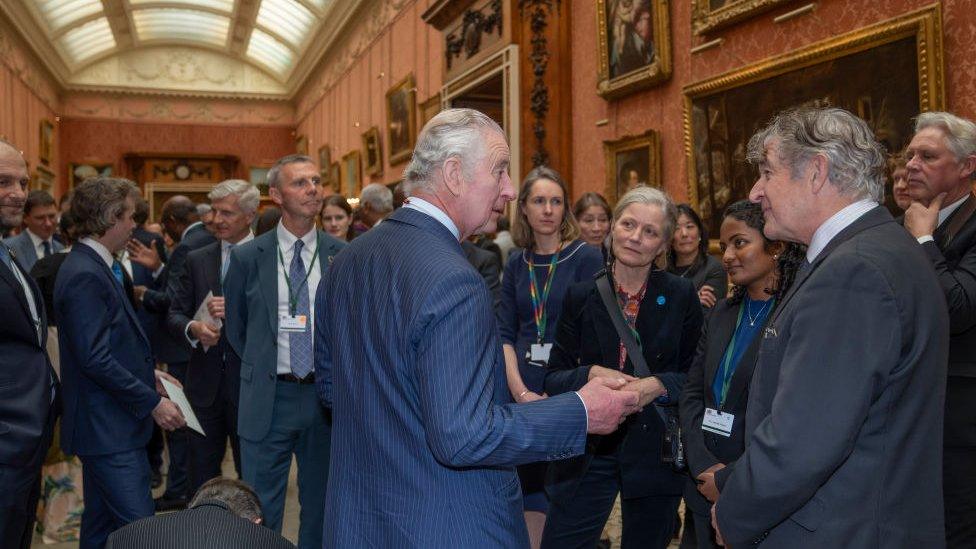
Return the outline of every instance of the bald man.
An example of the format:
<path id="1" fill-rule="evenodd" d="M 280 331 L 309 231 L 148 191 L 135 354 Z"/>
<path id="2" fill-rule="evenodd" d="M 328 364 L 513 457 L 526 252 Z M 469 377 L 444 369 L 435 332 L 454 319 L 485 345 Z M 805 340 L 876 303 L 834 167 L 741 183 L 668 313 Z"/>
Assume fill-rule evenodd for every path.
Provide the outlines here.
<path id="1" fill-rule="evenodd" d="M 54 421 L 58 412 L 58 383 L 45 350 L 47 326 L 41 293 L 17 257 L 5 244 L 0 243 L 0 308 L 5 318 L 0 324 L 0 442 L 0 548 L 26 548 L 30 546 L 40 486 L 40 470 L 51 440 Z M 28 182 L 27 166 L 20 153 L 8 143 L 0 141 L 0 229 L 6 230 L 21 226 Z"/>

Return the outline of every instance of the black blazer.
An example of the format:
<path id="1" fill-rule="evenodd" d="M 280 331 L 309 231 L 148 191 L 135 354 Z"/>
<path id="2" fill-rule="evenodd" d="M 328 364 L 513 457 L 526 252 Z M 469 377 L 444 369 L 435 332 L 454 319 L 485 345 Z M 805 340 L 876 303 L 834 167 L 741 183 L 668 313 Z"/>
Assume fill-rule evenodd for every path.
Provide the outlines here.
<path id="1" fill-rule="evenodd" d="M 188 253 L 183 274 L 175 281 L 174 290 L 168 315 L 168 324 L 172 326 L 187 326 L 208 293 L 212 291 L 214 296 L 223 295 L 220 280 L 221 258 L 221 243 L 218 241 Z M 219 391 L 221 380 L 226 372 L 227 381 L 239 388 L 240 360 L 227 342 L 225 332 L 221 329 L 221 335 L 217 345 L 205 351 L 200 343 L 191 351 L 187 373 L 186 388 L 187 397 L 194 406 L 207 407 L 212 405 Z M 237 395 L 238 391 L 231 387 L 230 394 Z"/>
<path id="2" fill-rule="evenodd" d="M 691 281 L 654 269 L 649 275 L 646 293 L 638 314 L 636 327 L 641 337 L 644 357 L 649 369 L 665 385 L 672 406 L 678 402 L 692 361 L 702 325 L 702 309 Z M 680 494 L 684 476 L 675 473 L 661 459 L 664 425 L 651 405 L 641 412 L 630 416 L 614 434 L 603 436 L 589 435 L 586 453 L 579 457 L 551 463 L 546 484 L 551 498 L 571 498 L 594 455 L 614 452 L 619 448 L 623 474 L 622 497 Z M 587 383 L 591 364 L 614 368 L 618 365 L 620 339 L 593 279 L 575 284 L 567 290 L 545 379 L 545 390 L 550 396 L 577 390 Z M 624 372 L 630 374 L 635 370 L 628 358 Z"/>
<path id="3" fill-rule="evenodd" d="M 478 270 L 485 282 L 492 296 L 493 304 L 493 308 L 497 309 L 499 303 L 501 298 L 501 288 L 500 279 L 501 265 L 499 257 L 487 249 L 482 248 L 467 240 L 462 240 L 461 246 L 469 263 Z"/>
<path id="4" fill-rule="evenodd" d="M 718 463 L 731 464 L 744 452 L 746 410 L 749 389 L 761 340 L 761 331 L 753 340 L 742 356 L 731 381 L 725 405 L 721 410 L 735 415 L 731 436 L 727 437 L 703 431 L 701 427 L 705 408 L 719 409 L 714 397 L 712 385 L 728 345 L 735 331 L 740 303 L 732 304 L 727 299 L 718 302 L 711 312 L 703 328 L 695 358 L 689 370 L 686 384 L 681 395 L 679 408 L 682 430 L 689 469 L 692 477 L 696 477 L 710 467 Z M 710 503 L 696 491 L 694 482 L 689 481 L 685 496 L 686 501 L 697 514 L 708 514 Z M 718 473 L 716 480 L 720 489 L 725 476 Z"/>
<path id="5" fill-rule="evenodd" d="M 112 533 L 107 540 L 106 549 L 200 549 L 223 548 L 248 549 L 294 549 L 294 545 L 269 528 L 253 523 L 230 512 L 226 504 L 217 500 L 203 500 L 193 507 L 184 511 L 145 518 L 129 524 Z"/>
<path id="6" fill-rule="evenodd" d="M 12 255 L 12 267 L 17 268 L 30 287 L 41 322 L 41 341 L 39 342 L 23 287 L 10 269 L 0 262 L 0 309 L 4 318 L 0 323 L 0 464 L 13 467 L 21 467 L 33 464 L 38 457 L 42 457 L 48 449 L 39 447 L 49 414 L 58 412 L 58 401 L 51 405 L 51 380 L 58 381 L 46 353 L 47 323 L 45 310 L 39 287 Z"/>

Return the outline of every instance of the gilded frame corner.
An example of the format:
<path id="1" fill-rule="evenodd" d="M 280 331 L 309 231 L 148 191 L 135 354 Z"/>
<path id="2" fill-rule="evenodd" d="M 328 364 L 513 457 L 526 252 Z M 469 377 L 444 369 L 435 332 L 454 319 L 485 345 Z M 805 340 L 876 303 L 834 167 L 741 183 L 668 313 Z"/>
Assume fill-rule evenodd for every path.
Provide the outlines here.
<path id="1" fill-rule="evenodd" d="M 691 0 L 692 10 L 692 30 L 695 35 L 702 35 L 725 27 L 760 14 L 781 5 L 795 0 L 733 0 L 727 5 L 715 10 L 710 10 L 707 6 L 710 0 Z"/>

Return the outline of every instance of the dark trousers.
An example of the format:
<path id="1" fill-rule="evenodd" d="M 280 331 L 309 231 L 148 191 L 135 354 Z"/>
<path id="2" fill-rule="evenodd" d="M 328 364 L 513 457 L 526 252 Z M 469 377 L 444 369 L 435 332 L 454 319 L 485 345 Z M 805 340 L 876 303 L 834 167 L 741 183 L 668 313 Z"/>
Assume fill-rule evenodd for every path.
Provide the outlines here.
<path id="1" fill-rule="evenodd" d="M 49 414 L 49 419 L 34 457 L 28 465 L 17 467 L 0 464 L 0 547 L 14 549 L 27 549 L 31 545 L 41 484 L 41 469 L 53 435 L 54 414 Z"/>
<path id="2" fill-rule="evenodd" d="M 112 532 L 129 523 L 154 514 L 154 506 L 150 488 L 150 470 L 145 450 L 141 448 L 130 451 L 96 456 L 81 456 L 85 506 L 82 517 L 79 549 L 101 549 Z"/>
<path id="3" fill-rule="evenodd" d="M 238 395 L 234 394 L 239 386 L 224 377 L 213 403 L 209 406 L 192 406 L 206 436 L 202 436 L 194 431 L 189 433 L 189 487 L 188 492 L 191 496 L 208 480 L 222 475 L 221 467 L 228 441 L 231 447 L 237 476 L 241 478 L 241 464 L 240 447 L 237 432 L 238 410 L 237 403 Z M 240 375 L 235 372 L 226 375 Z"/>
<path id="4" fill-rule="evenodd" d="M 943 485 L 944 495 L 945 524 L 948 549 L 970 549 L 976 546 L 976 466 L 976 447 L 945 447 L 944 452 L 944 481 Z"/>
<path id="5" fill-rule="evenodd" d="M 162 461 L 162 454 L 165 445 L 163 432 L 159 425 L 154 422 L 152 436 L 147 446 L 147 454 L 151 470 L 156 473 L 161 473 Z"/>
<path id="6" fill-rule="evenodd" d="M 169 463 L 167 472 L 166 489 L 162 497 L 166 499 L 188 498 L 192 496 L 193 492 L 188 491 L 190 485 L 187 472 L 188 456 L 188 429 L 180 429 L 165 433 L 169 455 Z M 186 383 L 187 362 L 167 364 L 167 371 L 182 384 Z"/>
<path id="7" fill-rule="evenodd" d="M 620 489 L 621 479 L 618 460 L 613 456 L 595 456 L 572 498 L 551 498 L 542 543 L 542 549 L 591 549 L 596 546 Z M 621 506 L 623 523 L 621 549 L 665 549 L 669 544 L 676 526 L 676 513 L 681 497 L 677 495 L 651 496 L 622 499 Z"/>

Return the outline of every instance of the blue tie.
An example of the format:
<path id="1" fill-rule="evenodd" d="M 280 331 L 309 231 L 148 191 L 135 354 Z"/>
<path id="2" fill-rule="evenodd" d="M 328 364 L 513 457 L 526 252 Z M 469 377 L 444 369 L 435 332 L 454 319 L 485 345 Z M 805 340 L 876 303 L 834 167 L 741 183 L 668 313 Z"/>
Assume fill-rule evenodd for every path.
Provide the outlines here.
<path id="1" fill-rule="evenodd" d="M 117 260 L 113 262 L 111 269 L 116 279 L 120 285 L 124 286 L 124 278 L 121 264 Z"/>
<path id="2" fill-rule="evenodd" d="M 11 258 L 10 254 L 5 244 L 0 244 L 0 261 L 8 268 L 13 269 Z"/>
<path id="3" fill-rule="evenodd" d="M 43 244 L 43 257 L 49 257 L 51 254 L 51 246 L 50 242 L 46 241 L 45 241 L 41 244 Z"/>
<path id="4" fill-rule="evenodd" d="M 301 254 L 304 244 L 300 239 L 295 242 L 294 252 L 289 271 L 289 277 L 291 285 L 291 291 L 297 293 L 296 305 L 293 313 L 299 316 L 303 315 L 309 318 L 306 330 L 302 332 L 289 332 L 290 356 L 290 362 L 292 373 L 302 380 L 312 372 L 312 343 L 311 324 L 309 315 L 310 307 L 305 265 L 302 259 Z"/>

